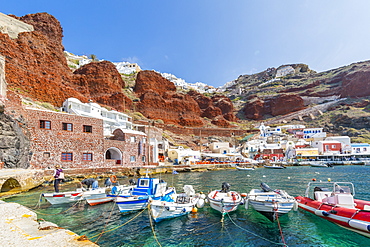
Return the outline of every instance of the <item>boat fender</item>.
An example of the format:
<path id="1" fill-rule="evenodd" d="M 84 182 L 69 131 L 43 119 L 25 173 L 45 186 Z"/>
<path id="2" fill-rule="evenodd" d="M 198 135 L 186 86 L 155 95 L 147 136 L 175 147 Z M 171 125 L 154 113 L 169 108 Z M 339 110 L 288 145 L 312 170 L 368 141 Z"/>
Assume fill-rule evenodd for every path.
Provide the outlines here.
<path id="1" fill-rule="evenodd" d="M 293 205 L 293 210 L 296 211 L 298 210 L 298 203 L 296 200 Z"/>
<path id="2" fill-rule="evenodd" d="M 201 193 L 200 197 L 201 199 L 205 199 L 206 197 L 206 195 Z"/>
<path id="3" fill-rule="evenodd" d="M 199 208 L 203 208 L 205 203 L 205 200 L 201 198 L 200 198 L 196 204 L 197 207 Z"/>
<path id="4" fill-rule="evenodd" d="M 197 213 L 198 210 L 197 207 L 193 207 L 191 211 L 193 213 Z"/>
<path id="5" fill-rule="evenodd" d="M 185 213 L 186 212 L 186 208 L 184 208 L 181 210 Z"/>
<path id="6" fill-rule="evenodd" d="M 365 231 L 369 231 L 370 233 L 370 223 L 368 222 L 366 222 L 358 220 L 353 219 L 348 222 L 348 223 L 351 227 L 361 230 Z"/>
<path id="7" fill-rule="evenodd" d="M 113 176 L 110 176 L 110 181 L 113 183 L 117 183 L 117 177 L 115 175 L 111 175 Z"/>
<path id="8" fill-rule="evenodd" d="M 325 217 L 330 215 L 330 213 L 326 211 L 322 210 L 316 210 L 314 213 L 319 216 L 325 216 Z"/>
<path id="9" fill-rule="evenodd" d="M 249 202 L 248 204 L 249 200 L 250 199 L 245 199 L 245 203 L 244 206 L 246 210 L 248 210 Z"/>
<path id="10" fill-rule="evenodd" d="M 241 197 L 246 198 L 248 194 L 246 193 L 241 193 Z"/>
<path id="11" fill-rule="evenodd" d="M 206 201 L 204 202 L 208 204 L 209 202 L 209 200 L 208 199 L 203 200 Z"/>

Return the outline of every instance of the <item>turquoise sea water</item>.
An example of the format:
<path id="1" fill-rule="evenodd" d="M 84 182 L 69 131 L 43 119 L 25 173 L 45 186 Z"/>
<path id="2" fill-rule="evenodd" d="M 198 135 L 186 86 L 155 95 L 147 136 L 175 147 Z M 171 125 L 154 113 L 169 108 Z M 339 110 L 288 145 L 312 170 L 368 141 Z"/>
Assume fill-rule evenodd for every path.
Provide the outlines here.
<path id="1" fill-rule="evenodd" d="M 75 206 L 69 205 L 52 206 L 43 199 L 40 209 L 37 209 L 38 217 L 55 223 L 62 227 L 69 229 L 80 235 L 85 235 L 101 246 L 160 246 L 213 246 L 282 246 L 282 240 L 277 222 L 272 223 L 263 216 L 250 207 L 246 210 L 243 205 L 239 206 L 238 210 L 226 216 L 223 225 L 220 221 L 222 215 L 207 205 L 194 214 L 151 224 L 148 215 L 148 211 L 138 212 L 122 215 L 114 203 L 92 206 L 83 203 Z M 175 186 L 178 191 L 182 190 L 183 185 L 191 184 L 197 192 L 201 191 L 205 193 L 215 189 L 220 189 L 223 182 L 227 182 L 231 185 L 231 189 L 243 193 L 247 193 L 253 188 L 259 188 L 259 183 L 264 182 L 274 189 L 283 189 L 293 196 L 303 195 L 308 182 L 314 179 L 325 181 L 329 178 L 333 181 L 346 181 L 354 183 L 356 191 L 356 198 L 370 201 L 370 166 L 337 166 L 333 168 L 291 167 L 284 169 L 272 169 L 260 168 L 253 171 L 226 170 L 218 171 L 182 173 L 175 175 L 170 174 L 154 175 L 167 181 L 170 186 Z M 319 217 L 299 209 L 281 217 L 280 222 L 285 242 L 289 246 L 370 246 L 370 239 L 358 234 L 340 227 Z M 16 202 L 32 208 L 37 204 L 40 194 L 47 191 L 52 191 L 52 186 L 47 187 L 41 187 L 5 200 Z M 72 190 L 74 185 L 64 185 L 61 190 Z M 128 179 L 121 179 L 121 184 L 127 183 Z M 98 236 L 100 232 L 106 232 L 102 235 Z"/>

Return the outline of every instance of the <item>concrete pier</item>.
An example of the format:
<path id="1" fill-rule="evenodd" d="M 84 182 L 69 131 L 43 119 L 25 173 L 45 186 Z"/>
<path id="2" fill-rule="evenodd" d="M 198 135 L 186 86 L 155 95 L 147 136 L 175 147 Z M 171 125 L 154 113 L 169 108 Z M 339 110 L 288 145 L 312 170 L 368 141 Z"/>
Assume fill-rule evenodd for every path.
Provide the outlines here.
<path id="1" fill-rule="evenodd" d="M 71 231 L 59 227 L 54 223 L 43 221 L 38 221 L 36 213 L 21 205 L 16 203 L 7 203 L 0 200 L 0 227 L 1 231 L 0 236 L 0 246 L 8 246 L 41 247 L 39 246 L 48 247 L 91 247 L 99 246 L 88 240 L 78 240 L 82 238 Z"/>
<path id="2" fill-rule="evenodd" d="M 4 196 L 13 194 L 25 191 L 27 191 L 40 185 L 44 182 L 44 170 L 20 169 L 0 169 L 0 196 Z"/>

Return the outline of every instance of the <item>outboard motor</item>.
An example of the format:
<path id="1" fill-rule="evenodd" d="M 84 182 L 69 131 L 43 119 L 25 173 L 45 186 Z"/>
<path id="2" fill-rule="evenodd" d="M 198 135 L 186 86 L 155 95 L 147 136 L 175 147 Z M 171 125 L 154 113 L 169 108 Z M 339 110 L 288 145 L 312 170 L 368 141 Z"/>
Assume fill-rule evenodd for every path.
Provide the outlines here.
<path id="1" fill-rule="evenodd" d="M 226 193 L 229 192 L 230 188 L 230 184 L 226 182 L 223 182 L 222 184 L 222 188 L 220 192 L 222 193 Z"/>
<path id="2" fill-rule="evenodd" d="M 267 183 L 262 182 L 260 186 L 264 192 L 274 191 L 266 184 Z"/>
<path id="3" fill-rule="evenodd" d="M 130 185 L 136 185 L 136 181 L 134 179 L 130 179 L 129 181 Z"/>

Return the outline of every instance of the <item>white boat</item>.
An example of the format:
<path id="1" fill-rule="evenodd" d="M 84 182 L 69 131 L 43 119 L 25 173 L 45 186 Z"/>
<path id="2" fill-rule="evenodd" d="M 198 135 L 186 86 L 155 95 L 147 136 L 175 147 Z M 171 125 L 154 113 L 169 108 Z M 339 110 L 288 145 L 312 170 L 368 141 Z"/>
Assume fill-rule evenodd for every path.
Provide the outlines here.
<path id="1" fill-rule="evenodd" d="M 205 196 L 204 194 L 196 194 L 192 186 L 190 185 L 184 185 L 184 193 L 176 194 L 174 193 L 168 196 L 163 197 L 161 200 L 151 200 L 149 206 L 152 218 L 157 222 L 167 219 L 173 218 L 181 216 L 188 214 L 193 211 L 196 207 L 200 208 L 204 206 L 204 202 Z"/>
<path id="2" fill-rule="evenodd" d="M 209 202 L 211 207 L 216 210 L 220 212 L 224 215 L 226 213 L 231 212 L 236 210 L 241 202 L 242 202 L 242 198 L 240 194 L 238 192 L 232 191 L 229 190 L 230 186 L 228 183 L 224 182 L 222 185 L 222 189 L 220 190 L 216 190 L 212 191 L 208 194 L 207 199 Z"/>
<path id="3" fill-rule="evenodd" d="M 241 170 L 254 170 L 254 167 L 246 167 L 236 166 L 236 169 Z"/>
<path id="4" fill-rule="evenodd" d="M 99 190 L 99 192 L 93 193 L 87 193 L 83 195 L 89 205 L 92 206 L 109 202 L 114 201 L 117 196 L 119 196 L 130 195 L 130 191 L 134 189 L 137 185 L 129 185 L 131 186 L 124 185 L 120 185 L 116 186 L 103 188 L 104 190 L 97 189 Z"/>
<path id="5" fill-rule="evenodd" d="M 57 204 L 72 203 L 74 202 L 86 200 L 88 204 L 92 206 L 112 201 L 115 199 L 109 195 L 113 195 L 128 194 L 130 190 L 136 186 L 128 186 L 120 185 L 118 186 L 108 187 L 104 187 L 95 189 L 91 189 L 91 188 L 87 190 L 83 188 L 78 188 L 74 191 L 61 192 L 57 193 L 43 193 L 42 196 L 50 203 L 54 205 Z"/>
<path id="6" fill-rule="evenodd" d="M 264 165 L 265 168 L 274 169 L 282 169 L 286 168 L 286 167 L 274 164 L 270 164 L 272 165 Z"/>
<path id="7" fill-rule="evenodd" d="M 117 197 L 115 201 L 121 213 L 129 212 L 131 211 L 143 209 L 147 206 L 150 199 L 155 200 L 161 199 L 163 197 L 172 193 L 176 193 L 174 188 L 167 188 L 167 183 L 162 180 L 156 178 L 152 178 L 146 177 L 144 178 L 139 178 L 138 180 L 137 187 L 132 189 L 129 195 L 121 195 Z"/>
<path id="8" fill-rule="evenodd" d="M 310 161 L 309 164 L 311 167 L 331 167 L 331 165 L 329 165 L 322 161 Z"/>
<path id="9" fill-rule="evenodd" d="M 54 205 L 57 204 L 61 204 L 75 202 L 84 200 L 83 193 L 84 195 L 84 190 L 83 192 L 82 188 L 79 188 L 75 191 L 62 192 L 54 193 L 43 193 L 41 196 L 45 198 L 48 202 Z"/>
<path id="10" fill-rule="evenodd" d="M 248 203 L 257 211 L 265 216 L 272 221 L 275 221 L 277 217 L 287 213 L 295 206 L 295 209 L 297 209 L 297 204 L 294 198 L 287 193 L 283 190 L 272 190 L 269 186 L 264 183 L 261 183 L 261 189 L 252 189 L 248 195 L 245 204 L 245 208 L 248 209 Z"/>

